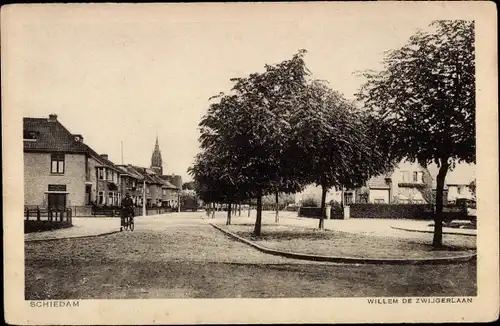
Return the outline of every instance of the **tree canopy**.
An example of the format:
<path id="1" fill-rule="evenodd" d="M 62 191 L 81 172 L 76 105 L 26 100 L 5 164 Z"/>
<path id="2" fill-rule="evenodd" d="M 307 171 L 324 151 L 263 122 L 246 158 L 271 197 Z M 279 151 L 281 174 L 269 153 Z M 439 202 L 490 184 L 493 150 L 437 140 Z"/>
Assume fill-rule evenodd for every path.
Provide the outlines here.
<path id="1" fill-rule="evenodd" d="M 384 62 L 384 70 L 379 72 L 368 71 L 363 74 L 368 80 L 361 88 L 357 96 L 371 116 L 379 123 L 384 125 L 384 141 L 380 143 L 395 159 L 406 159 L 416 161 L 425 167 L 434 161 L 440 168 L 437 178 L 436 216 L 434 246 L 441 246 L 442 238 L 441 220 L 443 188 L 446 175 L 449 168 L 453 169 L 457 162 L 475 163 L 475 67 L 474 22 L 459 20 L 452 21 L 436 21 L 431 24 L 431 31 L 425 32 L 421 31 L 412 36 L 402 48 L 387 52 Z"/>

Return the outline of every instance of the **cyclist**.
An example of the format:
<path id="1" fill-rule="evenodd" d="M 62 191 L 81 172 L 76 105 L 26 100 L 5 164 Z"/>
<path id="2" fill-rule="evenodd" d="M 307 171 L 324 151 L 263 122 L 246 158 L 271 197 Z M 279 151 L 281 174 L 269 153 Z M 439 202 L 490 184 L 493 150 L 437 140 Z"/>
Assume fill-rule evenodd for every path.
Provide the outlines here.
<path id="1" fill-rule="evenodd" d="M 121 204 L 121 224 L 120 231 L 122 231 L 125 224 L 125 218 L 129 216 L 133 219 L 134 215 L 133 202 L 131 198 L 129 193 L 126 193 L 125 198 L 122 199 Z"/>

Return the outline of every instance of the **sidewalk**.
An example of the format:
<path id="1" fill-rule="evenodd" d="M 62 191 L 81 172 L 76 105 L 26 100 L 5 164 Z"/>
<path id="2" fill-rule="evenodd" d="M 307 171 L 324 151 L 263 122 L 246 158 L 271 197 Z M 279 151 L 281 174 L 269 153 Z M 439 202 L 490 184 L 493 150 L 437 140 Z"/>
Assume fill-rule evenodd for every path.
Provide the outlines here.
<path id="1" fill-rule="evenodd" d="M 393 219 L 350 219 L 346 220 L 324 220 L 325 229 L 337 231 L 367 235 L 388 237 L 407 238 L 411 238 L 427 236 L 425 233 L 432 233 L 435 229 L 429 225 L 433 223 L 432 221 Z M 299 218 L 296 212 L 280 212 L 279 224 L 286 225 L 292 225 L 313 228 L 317 228 L 319 223 L 318 219 L 308 218 Z M 252 210 L 249 218 L 248 211 L 243 211 L 240 218 L 237 213 L 232 219 L 232 224 L 250 223 L 255 224 L 256 211 Z M 453 235 L 476 235 L 476 230 L 448 228 L 444 227 L 443 233 Z M 270 211 L 263 211 L 262 224 L 274 224 L 275 213 Z M 225 221 L 227 214 L 226 212 L 217 212 L 214 219 L 210 219 L 204 216 L 207 221 L 211 221 L 219 223 L 223 220 Z M 425 232 L 420 234 L 417 232 Z"/>
<path id="2" fill-rule="evenodd" d="M 34 241 L 58 239 L 72 238 L 77 237 L 96 236 L 119 231 L 120 227 L 120 218 L 91 218 L 77 217 L 73 219 L 73 227 L 63 229 L 59 229 L 51 231 L 38 232 L 25 234 L 24 237 L 25 241 Z"/>

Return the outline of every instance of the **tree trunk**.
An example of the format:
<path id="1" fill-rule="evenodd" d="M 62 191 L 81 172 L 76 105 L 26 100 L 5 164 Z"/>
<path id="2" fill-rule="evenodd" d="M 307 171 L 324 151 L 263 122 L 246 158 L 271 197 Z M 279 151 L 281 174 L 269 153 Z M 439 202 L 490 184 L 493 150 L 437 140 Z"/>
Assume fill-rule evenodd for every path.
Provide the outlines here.
<path id="1" fill-rule="evenodd" d="M 216 208 L 216 204 L 214 201 L 213 206 L 212 215 L 212 219 L 216 218 L 215 217 Z"/>
<path id="2" fill-rule="evenodd" d="M 276 206 L 276 210 L 275 223 L 279 223 L 279 193 L 277 190 L 275 194 Z"/>
<path id="3" fill-rule="evenodd" d="M 232 206 L 231 202 L 229 202 L 227 208 L 228 206 L 227 212 L 227 216 L 226 225 L 230 225 L 231 223 Z"/>
<path id="4" fill-rule="evenodd" d="M 449 165 L 446 160 L 441 160 L 441 165 L 437 176 L 436 203 L 436 207 L 434 215 L 434 224 L 435 224 L 433 240 L 433 248 L 442 248 L 442 225 L 443 219 L 442 215 L 443 207 L 443 198 L 445 179 L 446 175 L 448 171 Z"/>
<path id="5" fill-rule="evenodd" d="M 249 201 L 248 206 L 248 217 L 250 217 L 251 213 L 251 201 Z"/>
<path id="6" fill-rule="evenodd" d="M 319 220 L 319 224 L 318 228 L 320 229 L 324 229 L 324 220 L 326 217 L 326 197 L 327 189 L 325 185 L 322 185 L 321 207 L 321 212 Z"/>
<path id="7" fill-rule="evenodd" d="M 239 203 L 238 206 L 238 216 L 241 217 L 241 203 Z"/>
<path id="8" fill-rule="evenodd" d="M 254 231 L 254 235 L 256 236 L 260 236 L 261 234 L 262 214 L 262 196 L 260 193 L 257 198 L 257 210 L 255 226 Z"/>
<path id="9" fill-rule="evenodd" d="M 209 204 L 206 204 L 206 210 L 207 218 L 211 217 L 210 216 L 210 207 L 211 203 L 207 203 Z"/>

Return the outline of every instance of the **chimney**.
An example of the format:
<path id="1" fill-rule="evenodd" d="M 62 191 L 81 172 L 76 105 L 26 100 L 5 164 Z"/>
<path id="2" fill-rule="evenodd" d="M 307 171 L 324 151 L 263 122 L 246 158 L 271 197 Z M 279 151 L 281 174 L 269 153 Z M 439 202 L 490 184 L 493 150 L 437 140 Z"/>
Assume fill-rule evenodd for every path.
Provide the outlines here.
<path id="1" fill-rule="evenodd" d="M 53 122 L 57 121 L 57 116 L 58 118 L 57 114 L 51 114 L 50 113 L 49 118 L 48 120 Z"/>
<path id="2" fill-rule="evenodd" d="M 108 160 L 108 154 L 101 154 L 100 156 L 104 159 Z"/>

